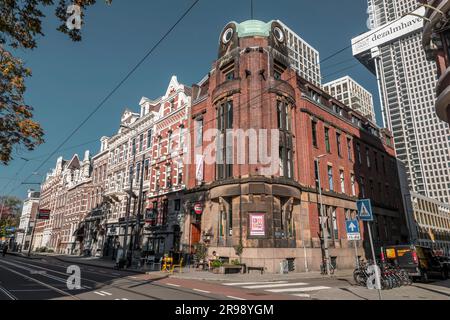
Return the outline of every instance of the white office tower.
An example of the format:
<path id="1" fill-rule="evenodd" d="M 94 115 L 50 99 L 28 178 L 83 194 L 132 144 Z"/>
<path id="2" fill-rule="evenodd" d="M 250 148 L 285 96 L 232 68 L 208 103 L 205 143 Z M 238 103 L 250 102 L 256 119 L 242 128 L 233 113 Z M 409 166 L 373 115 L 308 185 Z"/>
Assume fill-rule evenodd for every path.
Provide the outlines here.
<path id="1" fill-rule="evenodd" d="M 289 52 L 289 57 L 291 60 L 291 65 L 299 74 L 303 78 L 307 80 L 320 88 L 321 86 L 321 80 L 320 59 L 319 52 L 310 45 L 282 22 L 278 20 L 277 22 L 282 25 L 287 35 L 287 41 Z"/>
<path id="2" fill-rule="evenodd" d="M 398 158 L 406 165 L 409 186 L 412 191 L 438 200 L 445 203 L 450 203 L 450 134 L 449 125 L 438 118 L 435 111 L 435 91 L 437 75 L 436 66 L 434 62 L 427 61 L 422 45 L 422 36 L 423 20 L 420 16 L 425 15 L 425 9 L 415 0 L 369 0 L 369 4 L 374 10 L 375 14 L 370 17 L 367 25 L 376 27 L 368 32 L 352 39 L 353 55 L 373 73 L 377 76 L 384 124 L 392 131 Z M 415 15 L 408 15 L 411 11 Z"/>
<path id="3" fill-rule="evenodd" d="M 323 89 L 335 98 L 351 108 L 359 112 L 370 119 L 371 121 L 376 122 L 376 119 L 374 110 L 373 97 L 371 93 L 358 83 L 349 76 L 346 76 L 327 83 L 323 85 Z"/>

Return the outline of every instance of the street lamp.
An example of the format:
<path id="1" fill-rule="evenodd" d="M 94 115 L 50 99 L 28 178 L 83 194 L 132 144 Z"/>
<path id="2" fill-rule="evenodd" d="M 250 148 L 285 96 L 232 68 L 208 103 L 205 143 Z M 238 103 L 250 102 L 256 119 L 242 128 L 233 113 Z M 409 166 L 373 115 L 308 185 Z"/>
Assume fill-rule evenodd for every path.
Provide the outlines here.
<path id="1" fill-rule="evenodd" d="M 330 275 L 330 264 L 329 266 L 330 260 L 328 246 L 328 234 L 327 230 L 325 226 L 325 216 L 323 208 L 323 203 L 321 183 L 320 174 L 320 159 L 328 155 L 323 153 L 322 155 L 315 157 L 315 164 L 317 171 L 317 180 L 319 192 L 320 210 L 320 215 L 321 235 L 323 240 L 322 245 L 322 254 L 323 262 L 325 262 L 326 269 L 327 275 Z"/>

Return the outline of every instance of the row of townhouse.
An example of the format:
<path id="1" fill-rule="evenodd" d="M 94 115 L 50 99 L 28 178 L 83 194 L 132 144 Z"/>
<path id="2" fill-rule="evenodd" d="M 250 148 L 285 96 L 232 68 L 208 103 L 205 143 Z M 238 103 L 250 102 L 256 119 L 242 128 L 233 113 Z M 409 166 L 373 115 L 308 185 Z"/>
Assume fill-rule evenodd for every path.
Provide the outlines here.
<path id="1" fill-rule="evenodd" d="M 367 228 L 372 228 L 377 249 L 386 245 L 409 242 L 407 219 L 411 222 L 402 190 L 406 182 L 397 161 L 391 134 L 302 77 L 290 65 L 285 32 L 277 21 L 265 22 L 251 20 L 238 24 L 231 21 L 221 33 L 218 58 L 207 76 L 191 88 L 179 83 L 174 75 L 165 94 L 156 100 L 141 98 L 139 114 L 127 109 L 122 116 L 117 133 L 110 137 L 101 137 L 101 151 L 92 158 L 87 154 L 81 162 L 76 155 L 71 161 L 58 160 L 56 168 L 48 176 L 41 189 L 41 207 L 52 211 L 50 220 L 38 223 L 35 247 L 47 246 L 59 252 L 116 258 L 125 245 L 130 255 L 161 255 L 172 252 L 191 253 L 199 242 L 223 257 L 239 258 L 249 266 L 264 267 L 271 273 L 279 270 L 280 262 L 289 261 L 290 270 L 319 270 L 326 238 L 332 258 L 339 267 L 353 267 L 355 246 L 361 255 L 368 254 Z M 346 221 L 356 217 L 356 200 L 369 197 L 372 201 L 375 220 L 371 225 L 361 224 L 362 241 L 347 240 Z"/>

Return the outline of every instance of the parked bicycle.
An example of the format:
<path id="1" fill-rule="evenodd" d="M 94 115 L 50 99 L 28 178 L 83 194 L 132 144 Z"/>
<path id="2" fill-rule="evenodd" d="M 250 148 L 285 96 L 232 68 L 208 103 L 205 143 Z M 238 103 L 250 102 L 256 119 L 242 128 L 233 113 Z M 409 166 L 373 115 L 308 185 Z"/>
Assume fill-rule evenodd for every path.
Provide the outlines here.
<path id="1" fill-rule="evenodd" d="M 380 282 L 382 290 L 387 290 L 403 286 L 411 285 L 412 281 L 409 275 L 405 270 L 387 263 L 383 262 L 376 261 L 377 266 L 380 268 Z M 359 260 L 357 268 L 356 267 L 353 273 L 353 276 L 356 283 L 361 286 L 367 286 L 367 282 L 369 278 L 372 274 L 369 270 L 369 266 L 375 264 L 370 260 L 366 262 Z"/>

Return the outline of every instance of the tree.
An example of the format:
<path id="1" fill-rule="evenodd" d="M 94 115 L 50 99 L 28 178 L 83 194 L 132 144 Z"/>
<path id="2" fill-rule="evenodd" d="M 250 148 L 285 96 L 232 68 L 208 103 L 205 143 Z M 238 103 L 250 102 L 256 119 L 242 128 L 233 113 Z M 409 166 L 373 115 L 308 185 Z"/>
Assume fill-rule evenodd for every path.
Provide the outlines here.
<path id="1" fill-rule="evenodd" d="M 37 36 L 44 36 L 42 29 L 42 20 L 46 17 L 41 10 L 45 7 L 54 5 L 54 0 L 0 0 L 0 7 L 0 162 L 6 165 L 12 160 L 13 148 L 22 146 L 31 151 L 37 146 L 43 143 L 44 132 L 39 123 L 33 120 L 33 108 L 24 102 L 24 95 L 26 88 L 24 84 L 26 78 L 31 76 L 31 70 L 25 67 L 20 59 L 16 58 L 6 47 L 28 49 L 33 49 L 37 47 Z M 61 23 L 57 30 L 68 35 L 72 41 L 81 41 L 81 29 L 69 29 L 65 24 L 73 18 L 73 11 L 68 10 L 69 6 L 73 4 L 78 5 L 81 10 L 81 24 L 83 24 L 84 10 L 89 6 L 95 4 L 97 0 L 77 0 L 71 1 L 59 0 L 54 13 Z M 111 4 L 112 0 L 105 0 L 106 4 Z"/>
<path id="2" fill-rule="evenodd" d="M 8 228 L 13 227 L 18 227 L 20 220 L 20 214 L 22 202 L 19 198 L 7 196 L 2 196 L 0 199 L 0 237 L 4 237 L 10 234 L 10 232 L 8 232 Z"/>

